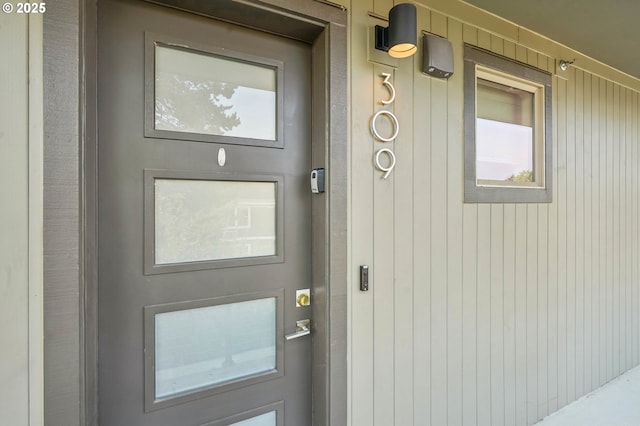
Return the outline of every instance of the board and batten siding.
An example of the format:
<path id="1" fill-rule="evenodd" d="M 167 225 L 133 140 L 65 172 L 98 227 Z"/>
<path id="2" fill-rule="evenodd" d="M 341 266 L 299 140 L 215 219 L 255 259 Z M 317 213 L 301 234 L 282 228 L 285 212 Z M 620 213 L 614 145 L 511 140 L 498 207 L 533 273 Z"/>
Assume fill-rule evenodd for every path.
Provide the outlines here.
<path id="1" fill-rule="evenodd" d="M 455 73 L 447 82 L 420 73 L 421 51 L 411 59 L 396 60 L 371 49 L 373 25 L 383 25 L 393 1 L 354 0 L 345 5 L 350 11 L 351 184 L 350 199 L 351 284 L 349 291 L 349 408 L 349 421 L 352 426 L 469 425 L 530 425 L 640 363 L 640 147 L 640 84 L 625 76 L 621 84 L 577 64 L 562 74 L 555 74 L 558 57 L 546 56 L 560 49 L 551 41 L 539 42 L 533 50 L 531 33 L 486 14 L 477 21 L 496 22 L 495 28 L 480 28 L 469 23 L 469 17 L 485 13 L 459 2 L 449 8 L 465 14 L 464 21 L 418 4 L 418 29 L 446 37 L 454 47 Z M 475 45 L 553 73 L 553 203 L 544 204 L 464 204 L 463 199 L 463 42 Z M 391 109 L 400 121 L 399 138 L 389 144 L 375 141 L 369 129 L 371 117 L 381 109 Z M 376 150 L 390 147 L 397 157 L 397 166 L 386 181 L 372 163 Z M 381 72 L 389 72 L 398 96 L 390 107 L 378 103 L 390 96 L 382 84 Z M 359 289 L 359 265 L 370 265 L 370 290 L 362 293 Z"/>

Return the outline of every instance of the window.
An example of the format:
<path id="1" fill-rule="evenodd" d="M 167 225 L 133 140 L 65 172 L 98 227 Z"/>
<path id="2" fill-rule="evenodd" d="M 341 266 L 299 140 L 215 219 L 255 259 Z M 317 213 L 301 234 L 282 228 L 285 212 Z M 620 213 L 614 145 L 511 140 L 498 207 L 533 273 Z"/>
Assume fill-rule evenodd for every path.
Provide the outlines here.
<path id="1" fill-rule="evenodd" d="M 156 274 L 262 264 L 280 263 L 284 260 L 283 213 L 284 176 L 236 174 L 209 172 L 192 173 L 187 171 L 146 169 L 145 174 L 145 274 Z"/>
<path id="2" fill-rule="evenodd" d="M 146 37 L 145 94 L 145 136 L 160 138 L 283 148 L 283 86 L 284 66 L 282 62 L 233 51 L 217 46 L 202 46 L 148 33 Z"/>
<path id="3" fill-rule="evenodd" d="M 465 44 L 465 202 L 551 202 L 551 77 L 548 73 L 518 62 Z"/>
<path id="4" fill-rule="evenodd" d="M 241 387 L 282 377 L 284 373 L 283 338 L 277 338 L 284 334 L 284 289 L 278 289 L 261 292 L 144 306 L 145 408 L 147 412 L 195 400 Z M 263 414 L 266 408 L 253 414 Z"/>

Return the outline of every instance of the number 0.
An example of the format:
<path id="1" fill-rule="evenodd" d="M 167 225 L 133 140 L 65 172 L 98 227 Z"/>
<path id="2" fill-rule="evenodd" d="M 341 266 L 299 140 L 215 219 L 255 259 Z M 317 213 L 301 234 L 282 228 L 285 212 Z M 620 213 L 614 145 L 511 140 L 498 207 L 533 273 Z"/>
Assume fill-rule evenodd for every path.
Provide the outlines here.
<path id="1" fill-rule="evenodd" d="M 380 110 L 372 117 L 370 126 L 372 132 L 377 139 L 383 142 L 389 142 L 394 140 L 398 136 L 399 130 L 399 123 L 397 118 L 392 112 L 385 110 Z M 376 127 L 376 122 L 377 118 L 382 115 L 387 115 L 390 119 L 392 123 L 394 128 L 394 132 L 390 137 L 386 138 L 380 135 Z"/>

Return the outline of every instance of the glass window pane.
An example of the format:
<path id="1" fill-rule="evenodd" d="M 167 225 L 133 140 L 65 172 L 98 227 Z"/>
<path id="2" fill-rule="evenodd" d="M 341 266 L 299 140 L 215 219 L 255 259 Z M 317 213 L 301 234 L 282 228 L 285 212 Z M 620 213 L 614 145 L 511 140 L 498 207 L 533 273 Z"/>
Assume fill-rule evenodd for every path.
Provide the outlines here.
<path id="1" fill-rule="evenodd" d="M 277 412 L 273 411 L 268 413 L 232 424 L 229 426 L 276 426 L 276 413 Z"/>
<path id="2" fill-rule="evenodd" d="M 485 180 L 521 182 L 533 182 L 533 128 L 504 122 L 478 118 L 476 125 L 476 175 L 478 181 Z"/>
<path id="3" fill-rule="evenodd" d="M 160 264 L 241 258 L 276 255 L 276 182 L 224 181 L 202 180 L 155 179 L 155 263 Z"/>
<path id="4" fill-rule="evenodd" d="M 481 118 L 532 127 L 534 122 L 533 106 L 534 104 L 534 94 L 530 92 L 484 79 L 477 78 L 477 117 Z"/>
<path id="5" fill-rule="evenodd" d="M 157 399 L 178 394 L 200 388 L 217 385 L 271 371 L 276 368 L 276 297 L 242 302 L 156 314 L 155 319 L 155 378 Z"/>
<path id="6" fill-rule="evenodd" d="M 469 45 L 464 45 L 464 70 L 466 77 L 464 83 L 465 112 L 464 116 L 465 158 L 464 200 L 469 203 L 552 202 L 551 174 L 551 131 L 552 127 L 551 112 L 552 75 L 546 71 Z"/>
<path id="7" fill-rule="evenodd" d="M 276 87 L 277 71 L 272 68 L 192 51 L 157 45 L 155 49 L 155 129 L 163 130 L 267 140 L 276 140 Z"/>

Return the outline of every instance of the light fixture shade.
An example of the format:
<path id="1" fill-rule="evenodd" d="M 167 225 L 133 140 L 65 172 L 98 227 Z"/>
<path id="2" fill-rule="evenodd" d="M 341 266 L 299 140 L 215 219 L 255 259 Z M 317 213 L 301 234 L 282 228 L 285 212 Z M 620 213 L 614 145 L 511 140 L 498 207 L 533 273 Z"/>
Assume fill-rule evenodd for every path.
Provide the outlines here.
<path id="1" fill-rule="evenodd" d="M 409 3 L 403 3 L 395 6 L 390 10 L 389 15 L 388 37 L 389 55 L 396 58 L 403 58 L 408 57 L 416 53 L 417 49 L 417 30 L 416 5 Z"/>

